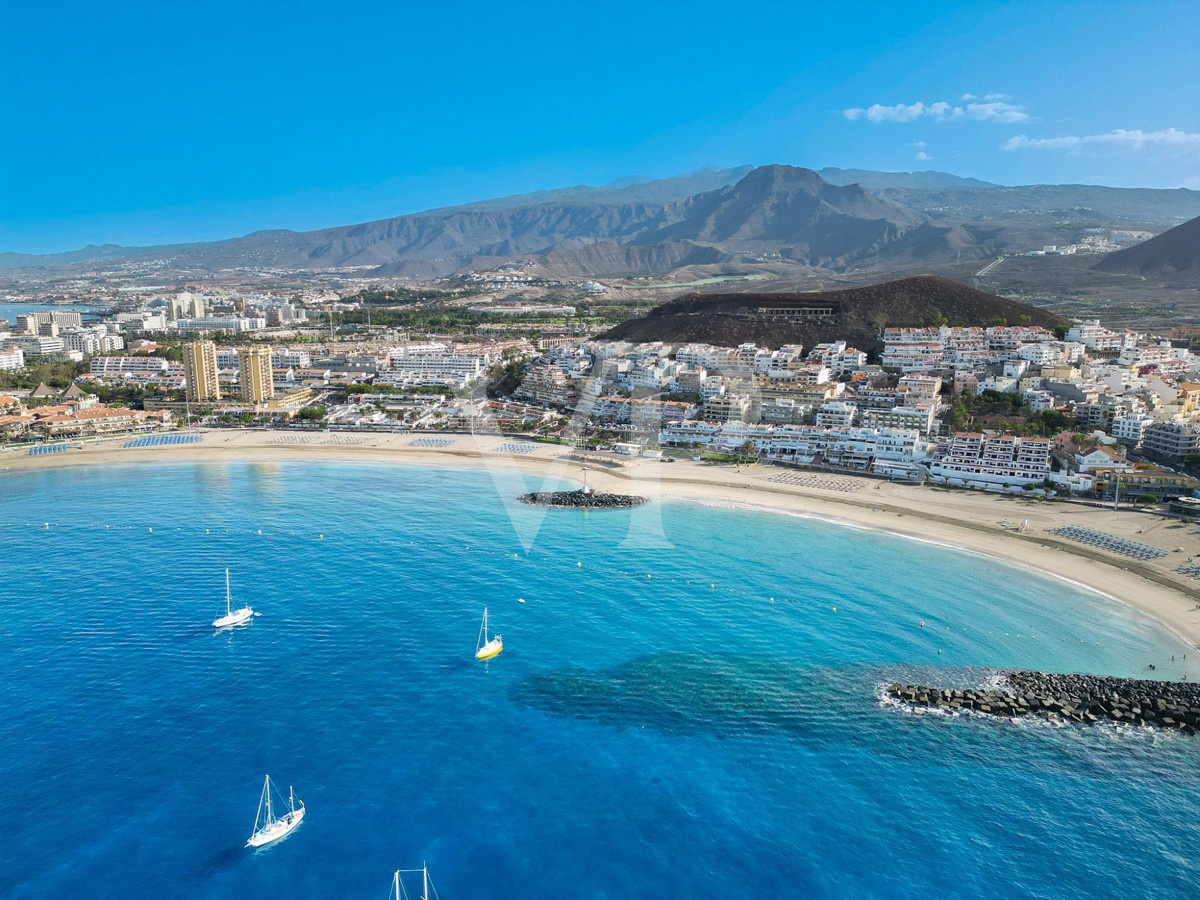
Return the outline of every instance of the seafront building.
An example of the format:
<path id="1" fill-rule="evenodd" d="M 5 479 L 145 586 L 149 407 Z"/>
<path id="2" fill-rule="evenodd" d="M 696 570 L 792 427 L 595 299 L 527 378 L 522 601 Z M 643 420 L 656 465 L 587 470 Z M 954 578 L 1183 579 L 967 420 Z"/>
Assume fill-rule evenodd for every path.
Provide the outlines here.
<path id="1" fill-rule="evenodd" d="M 1018 436 L 959 432 L 927 463 L 931 480 L 965 484 L 987 484 L 1009 486 L 1037 485 L 1049 479 L 1051 474 L 1050 441 L 1045 438 L 1023 438 Z"/>
<path id="2" fill-rule="evenodd" d="M 239 395 L 241 400 L 252 405 L 264 404 L 275 396 L 274 378 L 271 360 L 271 347 L 264 345 L 255 345 L 239 348 L 238 353 L 239 375 Z M 214 349 L 214 367 L 215 365 L 215 347 Z"/>
<path id="3" fill-rule="evenodd" d="M 211 341 L 197 341 L 184 345 L 184 365 L 186 384 L 186 397 L 190 402 L 201 403 L 220 400 L 221 395 L 216 345 Z"/>

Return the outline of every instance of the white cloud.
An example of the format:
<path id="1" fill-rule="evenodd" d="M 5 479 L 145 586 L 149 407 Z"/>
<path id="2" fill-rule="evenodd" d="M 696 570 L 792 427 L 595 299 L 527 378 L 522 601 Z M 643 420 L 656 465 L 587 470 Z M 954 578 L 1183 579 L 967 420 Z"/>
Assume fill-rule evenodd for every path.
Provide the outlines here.
<path id="1" fill-rule="evenodd" d="M 992 121 L 997 123 L 1006 124 L 1027 121 L 1028 115 L 1022 108 L 1000 100 L 992 100 L 985 102 L 976 102 L 968 103 L 965 108 L 965 113 L 968 118 L 980 121 Z"/>
<path id="2" fill-rule="evenodd" d="M 1017 135 L 1001 145 L 1003 150 L 1041 149 L 1074 151 L 1090 146 L 1106 146 L 1139 150 L 1147 146 L 1170 148 L 1200 147 L 1200 133 L 1191 133 L 1171 128 L 1150 132 L 1139 130 L 1116 129 L 1107 133 L 1081 136 L 1064 136 L 1049 138 L 1030 138 L 1025 135 Z"/>
<path id="3" fill-rule="evenodd" d="M 961 98 L 965 105 L 957 105 L 942 101 L 927 103 L 920 101 L 910 104 L 900 103 L 892 105 L 874 104 L 868 107 L 856 107 L 843 110 L 843 115 L 850 121 L 866 120 L 873 123 L 894 122 L 906 123 L 922 119 L 931 119 L 935 121 L 987 121 L 1005 124 L 1025 121 L 1029 116 L 1022 107 L 1009 103 L 1002 94 L 988 94 L 981 97 L 966 93 Z"/>
<path id="4" fill-rule="evenodd" d="M 933 157 L 922 150 L 916 153 L 914 159 L 921 161 L 925 161 L 932 160 Z"/>

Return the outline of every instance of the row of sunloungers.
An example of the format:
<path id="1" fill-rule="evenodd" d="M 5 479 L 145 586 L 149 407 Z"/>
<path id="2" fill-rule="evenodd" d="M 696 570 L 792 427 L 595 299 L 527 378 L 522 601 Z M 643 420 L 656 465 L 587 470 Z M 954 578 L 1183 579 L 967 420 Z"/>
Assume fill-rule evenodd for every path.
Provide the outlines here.
<path id="1" fill-rule="evenodd" d="M 45 455 L 64 452 L 72 448 L 77 445 L 69 443 L 55 443 L 50 444 L 34 446 L 30 448 L 29 455 Z"/>
<path id="2" fill-rule="evenodd" d="M 1089 546 L 1138 559 L 1148 560 L 1166 557 L 1169 551 L 1082 526 L 1065 525 L 1054 529 L 1054 533 Z"/>
<path id="3" fill-rule="evenodd" d="M 860 490 L 860 484 L 846 479 L 831 478 L 815 475 L 784 472 L 769 478 L 770 482 L 851 493 Z"/>
<path id="4" fill-rule="evenodd" d="M 128 449 L 178 445 L 194 443 L 201 441 L 202 436 L 198 434 L 168 434 L 164 435 L 154 435 L 127 441 L 123 448 Z"/>

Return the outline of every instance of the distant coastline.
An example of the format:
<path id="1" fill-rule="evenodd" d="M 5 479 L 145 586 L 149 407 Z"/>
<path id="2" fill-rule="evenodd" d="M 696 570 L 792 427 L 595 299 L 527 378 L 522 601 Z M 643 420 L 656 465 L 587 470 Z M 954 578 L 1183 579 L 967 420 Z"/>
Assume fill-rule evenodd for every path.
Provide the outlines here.
<path id="1" fill-rule="evenodd" d="M 1173 571 L 1177 564 L 1200 554 L 1200 532 L 1157 517 L 1074 505 L 1045 503 L 838 475 L 844 489 L 824 489 L 771 480 L 792 470 L 766 466 L 714 466 L 682 461 L 668 467 L 652 459 L 621 459 L 618 468 L 588 466 L 588 484 L 599 491 L 760 509 L 827 520 L 978 553 L 1077 585 L 1146 615 L 1200 649 L 1200 588 Z M 0 478 L 7 474 L 78 465 L 142 464 L 147 462 L 328 461 L 335 460 L 480 468 L 582 482 L 582 463 L 568 459 L 566 447 L 532 442 L 529 453 L 501 451 L 512 439 L 489 435 L 455 435 L 450 447 L 409 446 L 418 434 L 338 434 L 252 430 L 212 430 L 201 443 L 143 449 L 124 449 L 125 437 L 54 455 L 29 456 L 26 451 L 0 451 Z M 1070 542 L 1051 533 L 1053 528 L 1065 523 L 1084 525 L 1134 538 L 1172 551 L 1158 562 L 1133 561 Z M 1023 533 L 1016 531 L 1022 521 L 1028 523 Z"/>

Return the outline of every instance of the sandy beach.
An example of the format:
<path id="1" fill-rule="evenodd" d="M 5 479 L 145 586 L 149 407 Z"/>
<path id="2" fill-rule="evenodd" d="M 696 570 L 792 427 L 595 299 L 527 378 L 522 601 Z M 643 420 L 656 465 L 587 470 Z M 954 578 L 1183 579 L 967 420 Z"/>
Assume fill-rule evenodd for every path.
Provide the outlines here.
<path id="1" fill-rule="evenodd" d="M 1200 555 L 1200 527 L 1141 513 L 989 495 L 756 464 L 735 467 L 683 461 L 672 462 L 589 453 L 587 482 L 597 490 L 722 505 L 738 505 L 796 515 L 812 516 L 962 548 L 1075 582 L 1141 611 L 1200 649 L 1200 582 L 1175 573 L 1177 565 Z M 570 457 L 570 448 L 491 435 L 381 434 L 240 430 L 212 430 L 197 443 L 125 450 L 126 437 L 93 443 L 64 453 L 30 456 L 27 450 L 0 450 L 0 473 L 104 463 L 336 460 L 453 466 L 581 481 L 584 463 Z M 1170 551 L 1164 558 L 1145 562 L 1083 545 L 1053 534 L 1053 529 L 1065 523 L 1087 527 Z"/>

